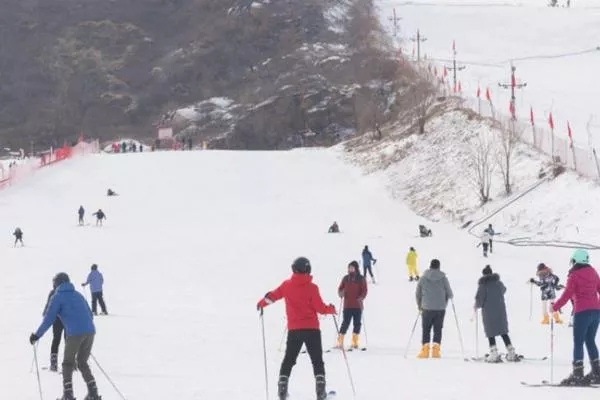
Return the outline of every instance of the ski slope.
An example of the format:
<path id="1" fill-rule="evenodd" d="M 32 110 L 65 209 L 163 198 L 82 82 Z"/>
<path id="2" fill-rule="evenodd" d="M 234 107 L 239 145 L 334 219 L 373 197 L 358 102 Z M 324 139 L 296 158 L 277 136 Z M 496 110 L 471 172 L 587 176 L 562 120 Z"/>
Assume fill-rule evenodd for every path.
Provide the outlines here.
<path id="1" fill-rule="evenodd" d="M 97 332 L 94 354 L 128 400 L 265 399 L 261 330 L 255 305 L 259 298 L 289 276 L 292 259 L 303 254 L 312 260 L 314 277 L 326 302 L 338 304 L 337 287 L 349 261 L 359 258 L 362 247 L 367 243 L 379 261 L 374 269 L 380 284 L 371 287 L 365 306 L 365 331 L 361 339 L 368 351 L 348 354 L 358 399 L 394 398 L 445 399 L 498 399 L 543 397 L 547 400 L 562 399 L 569 393 L 581 399 L 598 399 L 598 392 L 591 389 L 537 389 L 520 387 L 520 380 L 537 381 L 550 378 L 549 361 L 493 365 L 464 361 L 453 313 L 448 308 L 441 360 L 418 360 L 420 327 L 411 343 L 407 359 L 403 357 L 415 317 L 414 285 L 407 281 L 404 259 L 410 245 L 417 248 L 421 270 L 433 258 L 439 258 L 454 290 L 456 309 L 467 356 L 474 356 L 476 328 L 471 319 L 476 283 L 486 262 L 472 237 L 450 225 L 428 223 L 435 235 L 428 239 L 416 238 L 417 225 L 424 221 L 388 195 L 382 175 L 365 176 L 341 161 L 336 149 L 281 152 L 180 152 L 90 156 L 72 160 L 44 170 L 27 181 L 0 193 L 0 224 L 6 235 L 0 250 L 0 314 L 4 319 L 0 337 L 0 370 L 4 398 L 34 400 L 38 397 L 35 373 L 29 373 L 33 354 L 27 338 L 40 322 L 42 309 L 54 274 L 65 270 L 79 288 L 94 262 L 105 276 L 105 298 L 111 316 L 96 318 Z M 509 319 L 513 341 L 518 351 L 533 358 L 549 355 L 550 331 L 539 324 L 540 308 L 535 291 L 533 321 L 529 320 L 530 279 L 540 261 L 548 263 L 564 279 L 571 250 L 548 248 L 512 248 L 499 245 L 489 261 L 508 287 Z M 283 354 L 278 349 L 284 323 L 284 304 L 274 304 L 264 312 L 271 399 L 275 399 L 277 373 Z M 341 353 L 325 353 L 328 386 L 343 400 L 353 398 Z M 290 390 L 293 400 L 314 399 L 314 383 L 308 355 L 301 355 L 292 375 Z M 555 379 L 570 373 L 571 330 L 565 326 L 555 327 Z M 76 226 L 76 210 L 82 203 L 89 214 L 101 207 L 109 218 L 103 228 Z M 60 376 L 41 371 L 44 399 L 55 399 L 61 392 Z M 99 369 L 92 364 L 103 400 L 119 399 Z M 331 316 L 321 320 L 325 348 L 333 345 L 335 333 Z M 9 234 L 16 225 L 22 227 L 27 247 L 14 249 Z M 40 366 L 49 364 L 50 332 L 39 343 Z M 75 375 L 76 395 L 81 399 L 86 395 L 80 375 Z M 326 229 L 336 219 L 343 233 L 329 236 Z M 106 187 L 114 188 L 121 196 L 107 199 Z M 480 331 L 479 355 L 487 346 Z"/>
<path id="2" fill-rule="evenodd" d="M 600 5 L 594 0 L 572 0 L 572 8 L 548 8 L 546 0 L 417 0 L 408 2 L 400 0 L 377 0 L 382 24 L 392 33 L 391 17 L 394 9 L 400 19 L 397 40 L 405 55 L 412 56 L 415 45 L 410 40 L 418 30 L 428 39 L 422 45 L 421 53 L 441 71 L 444 65 L 451 67 L 452 43 L 456 41 L 457 60 L 465 69 L 457 74 L 465 97 L 475 99 L 478 84 L 482 92 L 483 111 L 490 107 L 485 100 L 485 89 L 490 87 L 492 100 L 498 113 L 509 116 L 510 91 L 499 88 L 498 83 L 510 83 L 510 61 L 514 60 L 518 83 L 527 83 L 527 87 L 516 92 L 516 112 L 519 119 L 527 123 L 530 117 L 530 107 L 533 108 L 537 126 L 547 130 L 549 114 L 553 113 L 556 134 L 567 139 L 567 121 L 571 124 L 573 139 L 581 148 L 590 144 L 600 147 L 600 113 L 598 109 L 598 96 L 600 85 L 597 73 L 600 68 Z M 449 70 L 449 80 L 453 73 Z"/>

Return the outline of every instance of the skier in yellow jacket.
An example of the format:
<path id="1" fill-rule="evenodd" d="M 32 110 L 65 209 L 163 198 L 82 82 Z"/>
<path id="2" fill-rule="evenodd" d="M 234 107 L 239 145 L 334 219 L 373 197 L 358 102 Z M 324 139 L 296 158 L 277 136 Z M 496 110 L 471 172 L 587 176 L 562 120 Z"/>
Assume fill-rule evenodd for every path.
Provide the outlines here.
<path id="1" fill-rule="evenodd" d="M 408 271 L 409 277 L 409 281 L 418 281 L 419 279 L 419 273 L 417 267 L 417 256 L 418 258 L 416 251 L 413 247 L 410 247 L 410 249 L 407 255 L 406 260 Z"/>

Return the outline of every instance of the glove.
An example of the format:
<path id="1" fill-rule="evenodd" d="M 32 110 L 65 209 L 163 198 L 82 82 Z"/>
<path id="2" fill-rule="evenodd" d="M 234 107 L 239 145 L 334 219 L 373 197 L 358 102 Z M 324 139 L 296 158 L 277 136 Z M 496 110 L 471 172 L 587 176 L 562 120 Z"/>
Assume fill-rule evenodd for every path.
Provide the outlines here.
<path id="1" fill-rule="evenodd" d="M 261 310 L 267 306 L 273 303 L 273 301 L 266 296 L 260 300 L 257 304 L 257 310 Z"/>
<path id="2" fill-rule="evenodd" d="M 29 341 L 31 345 L 34 345 L 39 339 L 39 337 L 34 333 L 33 332 L 30 336 Z"/>
<path id="3" fill-rule="evenodd" d="M 565 286 L 563 285 L 558 285 L 557 288 L 557 290 L 561 290 L 565 289 Z"/>
<path id="4" fill-rule="evenodd" d="M 373 265 L 375 265 L 377 263 L 377 259 L 374 259 L 373 261 Z"/>
<path id="5" fill-rule="evenodd" d="M 530 278 L 529 282 L 533 284 L 534 282 L 535 284 L 535 280 L 532 278 Z"/>
<path id="6" fill-rule="evenodd" d="M 87 285 L 84 283 L 82 283 L 81 286 L 84 287 Z"/>
<path id="7" fill-rule="evenodd" d="M 337 313 L 335 306 L 333 304 L 329 304 L 328 307 L 328 311 L 327 313 L 332 315 L 336 315 Z"/>

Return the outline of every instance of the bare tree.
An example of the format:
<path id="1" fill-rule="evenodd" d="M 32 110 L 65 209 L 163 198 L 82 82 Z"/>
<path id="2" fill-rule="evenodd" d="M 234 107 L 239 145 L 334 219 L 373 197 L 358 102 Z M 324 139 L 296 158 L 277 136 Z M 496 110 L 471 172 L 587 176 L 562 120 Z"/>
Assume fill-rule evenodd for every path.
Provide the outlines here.
<path id="1" fill-rule="evenodd" d="M 474 138 L 469 145 L 468 157 L 470 162 L 470 172 L 469 176 L 471 181 L 477 192 L 482 204 L 487 203 L 490 199 L 490 193 L 492 181 L 492 177 L 495 165 L 494 160 L 494 150 L 495 146 L 492 134 L 489 132 L 482 131 Z"/>
<path id="2" fill-rule="evenodd" d="M 413 88 L 415 108 L 415 117 L 419 130 L 419 134 L 425 134 L 425 126 L 429 115 L 430 109 L 435 99 L 435 88 L 427 81 L 422 80 Z"/>
<path id="3" fill-rule="evenodd" d="M 522 137 L 523 131 L 521 128 L 517 127 L 514 120 L 509 120 L 507 123 L 503 124 L 500 134 L 496 154 L 496 160 L 500 169 L 503 179 L 505 192 L 506 196 L 512 194 L 512 181 L 511 177 L 512 171 L 512 164 L 513 158 L 516 148 Z"/>

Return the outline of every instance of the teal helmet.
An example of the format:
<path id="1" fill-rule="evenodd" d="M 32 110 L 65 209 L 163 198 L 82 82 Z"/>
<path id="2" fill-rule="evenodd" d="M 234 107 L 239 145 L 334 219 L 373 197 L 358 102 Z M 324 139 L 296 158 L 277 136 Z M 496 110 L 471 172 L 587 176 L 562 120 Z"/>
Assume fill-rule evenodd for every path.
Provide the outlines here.
<path id="1" fill-rule="evenodd" d="M 571 258 L 572 263 L 575 264 L 589 264 L 589 254 L 586 250 L 582 249 L 577 249 L 573 254 Z"/>

